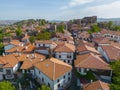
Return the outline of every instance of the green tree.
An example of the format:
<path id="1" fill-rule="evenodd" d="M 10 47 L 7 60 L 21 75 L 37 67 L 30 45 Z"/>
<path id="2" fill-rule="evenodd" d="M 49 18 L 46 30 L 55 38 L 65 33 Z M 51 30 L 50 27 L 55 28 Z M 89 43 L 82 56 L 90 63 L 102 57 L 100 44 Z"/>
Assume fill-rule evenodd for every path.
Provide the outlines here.
<path id="1" fill-rule="evenodd" d="M 120 26 L 115 25 L 111 28 L 116 31 L 120 31 Z"/>
<path id="2" fill-rule="evenodd" d="M 90 34 L 91 34 L 95 32 L 99 32 L 101 30 L 98 26 L 98 24 L 97 26 L 96 24 L 92 26 L 90 31 L 89 29 L 88 32 Z"/>
<path id="3" fill-rule="evenodd" d="M 16 31 L 16 35 L 18 36 L 21 36 L 22 34 L 22 30 L 20 26 L 19 25 Z"/>
<path id="4" fill-rule="evenodd" d="M 4 47 L 3 43 L 0 43 L 0 55 L 2 55 L 4 51 Z"/>
<path id="5" fill-rule="evenodd" d="M 49 40 L 51 36 L 52 35 L 48 32 L 44 32 L 42 33 L 38 33 L 37 38 L 39 40 Z"/>
<path id="6" fill-rule="evenodd" d="M 0 81 L 0 90 L 15 90 L 15 86 L 13 86 L 10 82 L 6 81 L 2 81 L 1 83 Z"/>
<path id="7" fill-rule="evenodd" d="M 1 32 L 0 37 L 0 42 L 3 42 L 3 34 Z"/>
<path id="8" fill-rule="evenodd" d="M 60 24 L 62 25 L 58 25 L 57 28 L 57 32 L 65 33 L 64 32 L 64 28 L 65 28 L 64 24 Z"/>
<path id="9" fill-rule="evenodd" d="M 120 90 L 120 60 L 117 61 L 112 63 L 111 66 L 113 70 L 113 82 L 110 86 L 110 90 Z"/>
<path id="10" fill-rule="evenodd" d="M 109 29 L 112 29 L 113 25 L 113 22 L 111 21 L 109 21 L 107 25 Z"/>
<path id="11" fill-rule="evenodd" d="M 50 88 L 48 86 L 44 85 L 43 85 L 39 88 L 37 89 L 40 90 L 50 90 Z"/>
<path id="12" fill-rule="evenodd" d="M 46 24 L 46 20 L 44 19 L 43 18 L 40 22 L 41 25 L 45 25 Z"/>
<path id="13" fill-rule="evenodd" d="M 33 36 L 32 35 L 29 39 L 30 42 L 33 43 L 35 42 L 35 37 Z"/>

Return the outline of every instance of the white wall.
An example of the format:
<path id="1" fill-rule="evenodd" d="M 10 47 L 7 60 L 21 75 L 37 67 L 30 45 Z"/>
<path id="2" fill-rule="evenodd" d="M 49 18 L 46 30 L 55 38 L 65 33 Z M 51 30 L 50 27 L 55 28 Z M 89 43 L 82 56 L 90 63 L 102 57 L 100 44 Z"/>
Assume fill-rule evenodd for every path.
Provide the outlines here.
<path id="1" fill-rule="evenodd" d="M 42 84 L 43 82 L 42 83 L 42 78 L 44 78 L 44 82 L 47 86 L 49 82 L 50 85 L 50 88 L 53 90 L 55 89 L 53 89 L 54 87 L 54 82 L 45 75 L 40 71 L 40 74 L 39 71 L 36 67 L 35 69 L 35 75 L 38 79 L 39 77 L 39 83 Z"/>
<path id="2" fill-rule="evenodd" d="M 60 53 L 58 52 L 55 53 L 55 58 L 60 59 L 64 61 L 64 59 L 66 63 L 71 64 L 72 64 L 72 62 L 74 59 L 74 53 L 70 52 L 72 53 L 62 52 Z M 72 58 L 67 58 L 68 55 L 72 56 L 70 57 Z M 70 62 L 71 63 L 68 63 L 68 59 Z M 60 55 L 61 57 L 62 58 L 59 57 Z"/>
<path id="3" fill-rule="evenodd" d="M 54 81 L 54 90 L 57 90 L 58 88 L 58 84 L 60 84 L 60 87 L 64 87 L 68 85 L 69 84 L 71 80 L 72 74 L 71 72 L 68 72 L 66 73 L 57 79 L 55 80 Z M 70 81 L 68 81 L 68 79 L 70 76 Z M 59 79 L 59 82 L 57 82 L 58 80 Z M 67 74 L 70 73 L 70 75 Z M 64 78 L 65 75 L 65 80 Z"/>
<path id="4" fill-rule="evenodd" d="M 54 48 L 58 45 L 48 44 L 44 44 L 44 47 L 53 49 Z M 36 47 L 43 47 L 43 43 L 36 43 Z"/>
<path id="5" fill-rule="evenodd" d="M 50 88 L 53 90 L 58 90 L 58 84 L 60 84 L 60 86 L 64 86 L 65 87 L 69 82 L 70 84 L 70 80 L 68 83 L 68 77 L 72 78 L 71 77 L 73 76 L 71 76 L 72 74 L 71 71 L 69 76 L 68 74 L 69 72 L 68 72 L 57 79 L 56 80 L 52 80 L 43 73 L 41 71 L 39 74 L 39 71 L 36 67 L 35 69 L 35 74 L 38 79 L 39 77 L 39 83 L 42 84 L 43 84 L 42 79 L 43 77 L 44 79 L 44 84 L 48 85 L 48 82 L 50 84 Z M 59 79 L 59 82 L 56 81 Z M 65 78 L 64 80 L 64 76 L 65 74 Z"/>
<path id="6" fill-rule="evenodd" d="M 48 50 L 36 50 L 36 52 L 47 55 L 49 54 Z"/>
<path id="7" fill-rule="evenodd" d="M 17 63 L 13 68 L 13 73 L 15 73 L 20 67 L 20 63 Z"/>
<path id="8" fill-rule="evenodd" d="M 105 51 L 100 47 L 98 47 L 98 50 L 102 56 L 106 59 L 107 62 L 110 62 L 110 60 Z"/>

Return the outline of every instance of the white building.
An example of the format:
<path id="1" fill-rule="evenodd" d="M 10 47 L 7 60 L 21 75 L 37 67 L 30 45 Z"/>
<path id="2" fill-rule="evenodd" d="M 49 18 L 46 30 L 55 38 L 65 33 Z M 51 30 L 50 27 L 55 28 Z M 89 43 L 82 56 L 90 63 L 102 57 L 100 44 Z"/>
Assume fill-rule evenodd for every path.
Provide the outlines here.
<path id="1" fill-rule="evenodd" d="M 1 65 L 0 72 L 0 80 L 4 79 L 3 78 L 3 75 L 5 75 L 5 79 L 13 79 L 14 78 L 14 74 L 18 69 L 20 66 L 20 64 L 17 59 L 13 54 L 9 54 L 11 55 L 1 56 L 0 59 L 0 67 Z"/>
<path id="2" fill-rule="evenodd" d="M 101 32 L 103 35 L 104 36 L 111 39 L 112 40 L 119 42 L 120 42 L 120 31 L 112 31 L 108 30 L 104 30 Z"/>
<path id="3" fill-rule="evenodd" d="M 52 50 L 58 45 L 52 41 L 48 41 L 50 40 L 46 41 L 37 41 L 35 42 L 36 46 L 37 47 L 36 52 L 43 54 L 49 55 L 49 50 Z"/>
<path id="4" fill-rule="evenodd" d="M 71 44 L 67 43 L 64 44 L 56 47 L 54 51 L 55 57 L 56 58 L 57 58 L 64 61 L 65 62 L 69 64 L 73 64 L 72 63 L 74 59 L 75 46 Z"/>
<path id="5" fill-rule="evenodd" d="M 120 48 L 110 45 L 106 45 L 108 46 L 104 46 L 98 47 L 98 50 L 108 63 L 113 62 L 119 59 L 120 59 Z"/>
<path id="6" fill-rule="evenodd" d="M 108 64 L 97 55 L 95 55 L 91 53 L 90 54 L 78 55 L 75 61 L 75 66 L 77 70 L 77 72 L 78 72 L 82 75 L 86 75 L 88 71 L 93 71 L 97 73 L 95 74 L 100 73 L 99 76 L 99 77 L 103 79 L 108 80 L 110 81 L 112 76 L 112 71 L 109 65 L 110 64 Z M 104 73 L 107 72 L 109 73 L 109 75 Z"/>
<path id="7" fill-rule="evenodd" d="M 69 85 L 71 80 L 72 74 L 71 72 L 72 68 L 71 66 L 59 60 L 54 58 L 50 58 L 50 59 L 45 60 L 39 63 L 35 64 L 35 74 L 39 83 L 41 84 L 45 84 L 49 86 L 51 89 L 52 90 L 57 90 L 61 88 L 64 88 Z"/>
<path id="8" fill-rule="evenodd" d="M 20 68 L 22 71 L 22 73 L 26 73 L 25 72 L 33 75 L 33 77 L 35 73 L 34 70 L 34 64 L 35 64 L 42 61 L 46 58 L 45 56 L 37 53 L 34 53 L 30 54 L 26 54 L 16 55 L 16 56 L 20 63 L 21 62 L 22 63 Z"/>

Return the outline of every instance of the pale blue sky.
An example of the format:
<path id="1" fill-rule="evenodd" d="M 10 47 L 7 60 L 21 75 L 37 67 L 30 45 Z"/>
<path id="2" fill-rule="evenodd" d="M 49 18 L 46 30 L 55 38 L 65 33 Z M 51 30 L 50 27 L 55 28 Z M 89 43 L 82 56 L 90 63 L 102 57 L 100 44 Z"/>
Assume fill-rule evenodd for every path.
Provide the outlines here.
<path id="1" fill-rule="evenodd" d="M 100 18 L 115 18 L 120 17 L 120 0 L 0 0 L 0 20 L 16 20 L 21 19 L 40 18 L 44 18 L 50 20 L 67 20 L 75 18 L 81 18 L 85 16 L 97 15 Z"/>

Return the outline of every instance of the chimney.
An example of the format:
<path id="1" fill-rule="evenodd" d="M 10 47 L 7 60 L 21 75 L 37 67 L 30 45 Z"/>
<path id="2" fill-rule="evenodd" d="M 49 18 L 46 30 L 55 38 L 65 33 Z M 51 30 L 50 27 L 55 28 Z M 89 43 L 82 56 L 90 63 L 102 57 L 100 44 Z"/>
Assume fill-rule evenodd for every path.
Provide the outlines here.
<path id="1" fill-rule="evenodd" d="M 92 83 L 93 81 L 94 80 L 89 81 Z"/>
<path id="2" fill-rule="evenodd" d="M 32 44 L 35 45 L 35 43 Z"/>
<path id="3" fill-rule="evenodd" d="M 33 58 L 36 58 L 36 56 L 34 52 L 32 55 Z"/>
<path id="4" fill-rule="evenodd" d="M 43 59 L 40 60 L 43 61 Z"/>
<path id="5" fill-rule="evenodd" d="M 26 51 L 28 48 L 28 46 L 25 46 Z"/>
<path id="6" fill-rule="evenodd" d="M 5 56 L 5 53 L 2 53 L 3 56 Z"/>
<path id="7" fill-rule="evenodd" d="M 29 55 L 27 55 L 27 58 L 29 58 Z"/>

